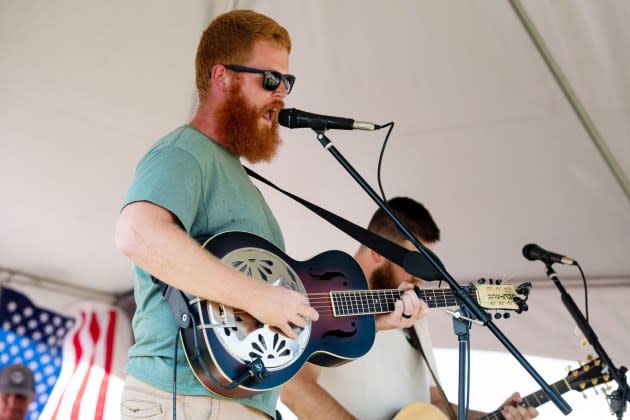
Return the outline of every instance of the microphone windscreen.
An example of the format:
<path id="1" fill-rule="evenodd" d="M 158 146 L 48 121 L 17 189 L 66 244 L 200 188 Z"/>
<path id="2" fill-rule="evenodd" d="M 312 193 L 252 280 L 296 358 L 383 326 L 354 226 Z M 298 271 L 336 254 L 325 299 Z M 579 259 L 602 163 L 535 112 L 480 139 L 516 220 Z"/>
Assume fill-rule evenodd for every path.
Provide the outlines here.
<path id="1" fill-rule="evenodd" d="M 285 108 L 280 111 L 278 115 L 278 120 L 279 124 L 285 127 L 290 128 L 294 128 L 292 125 L 292 120 L 294 123 L 295 119 L 296 118 L 292 118 L 295 109 L 293 108 Z"/>

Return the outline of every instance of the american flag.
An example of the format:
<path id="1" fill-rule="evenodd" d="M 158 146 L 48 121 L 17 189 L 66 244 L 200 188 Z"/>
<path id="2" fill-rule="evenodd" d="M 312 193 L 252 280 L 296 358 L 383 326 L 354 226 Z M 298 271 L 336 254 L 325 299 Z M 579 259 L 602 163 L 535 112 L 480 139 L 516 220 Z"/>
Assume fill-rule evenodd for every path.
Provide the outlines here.
<path id="1" fill-rule="evenodd" d="M 126 358 L 126 353 L 131 341 L 131 332 L 129 322 L 121 311 L 111 306 L 98 302 L 81 302 L 68 309 L 69 317 L 34 305 L 25 295 L 8 288 L 1 288 L 0 296 L 0 368 L 13 363 L 22 363 L 34 371 L 35 387 L 35 398 L 29 408 L 27 419 L 115 419 L 120 417 L 120 394 L 122 390 L 122 371 Z"/>

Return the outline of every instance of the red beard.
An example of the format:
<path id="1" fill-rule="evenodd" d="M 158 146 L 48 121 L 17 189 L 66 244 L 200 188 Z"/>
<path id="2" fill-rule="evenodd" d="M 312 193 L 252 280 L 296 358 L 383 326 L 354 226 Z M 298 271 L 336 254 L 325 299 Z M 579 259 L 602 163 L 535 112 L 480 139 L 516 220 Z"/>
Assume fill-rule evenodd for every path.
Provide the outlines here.
<path id="1" fill-rule="evenodd" d="M 269 161 L 274 157 L 281 142 L 278 131 L 277 113 L 272 116 L 271 126 L 261 126 L 260 121 L 266 111 L 272 108 L 279 110 L 284 108 L 284 103 L 280 101 L 275 101 L 260 109 L 249 104 L 241 92 L 240 86 L 237 85 L 232 91 L 230 96 L 217 113 L 217 136 L 225 147 L 237 156 L 243 157 L 252 163 L 264 161 Z"/>

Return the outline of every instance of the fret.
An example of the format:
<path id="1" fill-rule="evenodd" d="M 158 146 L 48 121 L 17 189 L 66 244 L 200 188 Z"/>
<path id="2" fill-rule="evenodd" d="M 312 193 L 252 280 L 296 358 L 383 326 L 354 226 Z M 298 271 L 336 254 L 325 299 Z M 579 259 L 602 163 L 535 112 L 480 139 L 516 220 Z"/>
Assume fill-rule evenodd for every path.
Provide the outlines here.
<path id="1" fill-rule="evenodd" d="M 330 294 L 331 299 L 332 303 L 333 311 L 333 315 L 334 317 L 338 316 L 338 301 L 339 303 L 338 294 L 335 292 L 331 291 Z"/>

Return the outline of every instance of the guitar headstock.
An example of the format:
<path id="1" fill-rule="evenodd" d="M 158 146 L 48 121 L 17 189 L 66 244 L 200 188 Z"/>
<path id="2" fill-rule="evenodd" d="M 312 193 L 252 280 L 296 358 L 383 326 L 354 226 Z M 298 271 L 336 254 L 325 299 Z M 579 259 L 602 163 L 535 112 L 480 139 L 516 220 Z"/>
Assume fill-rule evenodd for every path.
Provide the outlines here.
<path id="1" fill-rule="evenodd" d="M 475 288 L 478 302 L 484 309 L 495 310 L 514 311 L 518 313 L 528 310 L 527 300 L 531 289 L 531 283 L 527 282 L 523 283 L 516 287 L 508 284 L 502 284 L 502 280 L 484 279 L 478 279 L 478 284 L 475 286 L 470 285 Z M 503 316 L 507 318 L 510 315 L 506 313 Z M 499 318 L 502 314 L 498 314 L 494 316 Z"/>
<path id="2" fill-rule="evenodd" d="M 612 378 L 609 372 L 608 366 L 602 363 L 601 359 L 597 358 L 592 360 L 576 369 L 570 371 L 565 379 L 571 389 L 578 391 L 582 391 L 603 383 L 609 382 Z"/>

